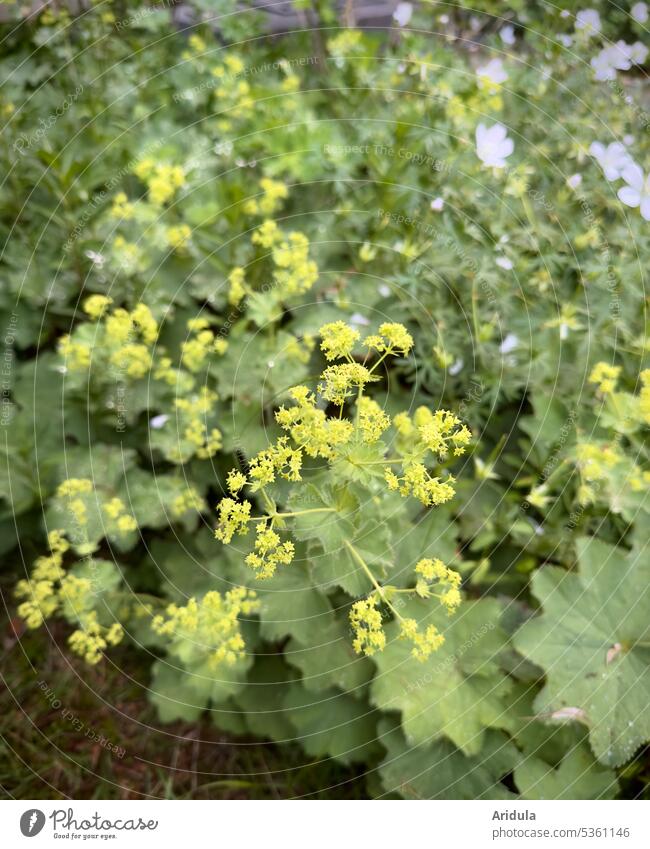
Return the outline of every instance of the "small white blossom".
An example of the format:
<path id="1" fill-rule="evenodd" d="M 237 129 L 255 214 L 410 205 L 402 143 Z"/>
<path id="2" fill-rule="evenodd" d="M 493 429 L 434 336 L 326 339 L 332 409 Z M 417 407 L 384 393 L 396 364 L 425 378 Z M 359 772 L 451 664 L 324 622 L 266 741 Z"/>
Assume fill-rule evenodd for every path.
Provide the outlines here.
<path id="1" fill-rule="evenodd" d="M 100 268 L 104 265 L 105 261 L 105 257 L 101 254 L 91 250 L 85 252 L 86 257 L 92 261 L 92 263 Z"/>
<path id="2" fill-rule="evenodd" d="M 648 48 L 641 42 L 637 40 L 630 48 L 630 56 L 633 63 L 640 65 L 645 63 L 648 53 Z"/>
<path id="3" fill-rule="evenodd" d="M 413 5 L 409 2 L 399 2 L 397 5 L 393 14 L 393 18 L 400 27 L 404 27 L 410 22 L 413 11 Z"/>
<path id="4" fill-rule="evenodd" d="M 570 36 L 565 34 L 561 34 L 560 36 L 559 34 L 559 39 L 563 46 L 567 48 L 571 46 L 573 43 L 573 38 Z"/>
<path id="5" fill-rule="evenodd" d="M 488 129 L 483 123 L 479 123 L 476 130 L 476 150 L 478 158 L 486 165 L 496 168 L 503 168 L 506 164 L 505 159 L 512 154 L 514 147 L 514 141 L 508 137 L 506 127 L 500 123 L 496 123 Z"/>
<path id="6" fill-rule="evenodd" d="M 508 24 L 501 29 L 499 33 L 500 37 L 504 44 L 511 46 L 515 44 L 516 38 L 515 40 L 514 28 L 512 25 Z"/>
<path id="7" fill-rule="evenodd" d="M 361 313 L 355 312 L 349 318 L 350 324 L 356 327 L 363 326 L 368 326 L 370 323 L 369 319 Z"/>
<path id="8" fill-rule="evenodd" d="M 582 180 L 582 174 L 576 173 L 567 178 L 567 184 L 571 189 L 575 189 L 581 184 Z"/>
<path id="9" fill-rule="evenodd" d="M 434 211 L 438 212 L 443 210 L 444 205 L 444 201 L 442 197 L 438 197 L 431 201 L 430 208 Z"/>
<path id="10" fill-rule="evenodd" d="M 576 30 L 582 30 L 590 37 L 600 32 L 601 30 L 601 23 L 599 14 L 596 10 L 590 9 L 586 9 L 578 12 L 575 25 Z"/>
<path id="11" fill-rule="evenodd" d="M 450 367 L 449 365 L 448 371 L 450 375 L 454 376 L 460 373 L 464 366 L 464 362 L 462 358 L 458 358 Z"/>
<path id="12" fill-rule="evenodd" d="M 477 68 L 476 73 L 480 81 L 484 81 L 496 85 L 503 83 L 508 79 L 508 75 L 503 66 L 503 63 L 501 59 L 496 58 L 491 60 L 485 65 Z"/>
<path id="13" fill-rule="evenodd" d="M 642 169 L 638 164 L 631 162 L 623 171 L 621 176 L 627 185 L 618 190 L 618 198 L 626 205 L 633 208 L 640 207 L 641 216 L 647 221 L 650 221 L 650 174 L 645 177 Z"/>
<path id="14" fill-rule="evenodd" d="M 645 23 L 648 19 L 648 8 L 646 3 L 642 2 L 636 2 L 632 7 L 630 11 L 633 19 L 639 23 Z"/>
<path id="15" fill-rule="evenodd" d="M 626 134 L 623 138 L 623 143 L 627 146 L 631 146 L 634 142 L 634 136 L 630 134 Z"/>
<path id="16" fill-rule="evenodd" d="M 506 270 L 510 270 L 514 267 L 512 262 L 509 258 L 502 256 L 498 256 L 495 261 L 498 266 Z"/>
<path id="17" fill-rule="evenodd" d="M 151 428 L 155 429 L 159 429 L 163 427 L 169 419 L 169 415 L 165 414 L 160 414 L 150 419 L 149 423 Z"/>
<path id="18" fill-rule="evenodd" d="M 609 182 L 621 178 L 623 170 L 632 162 L 629 154 L 624 145 L 619 142 L 614 142 L 606 146 L 598 142 L 593 142 L 590 147 L 589 150 L 603 170 L 605 177 Z"/>
<path id="19" fill-rule="evenodd" d="M 508 333 L 501 343 L 500 348 L 500 352 L 504 354 L 510 353 L 518 347 L 519 341 L 518 337 L 512 333 Z"/>

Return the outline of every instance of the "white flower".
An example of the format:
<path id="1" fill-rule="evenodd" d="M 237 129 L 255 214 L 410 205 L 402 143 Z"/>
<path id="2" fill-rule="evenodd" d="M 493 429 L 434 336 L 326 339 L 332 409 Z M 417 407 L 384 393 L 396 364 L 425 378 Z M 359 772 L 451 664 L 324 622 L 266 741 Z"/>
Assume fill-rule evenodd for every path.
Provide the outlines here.
<path id="1" fill-rule="evenodd" d="M 567 178 L 567 184 L 571 189 L 575 189 L 582 183 L 582 178 L 581 174 L 577 173 Z"/>
<path id="2" fill-rule="evenodd" d="M 511 46 L 515 44 L 516 38 L 515 40 L 514 28 L 512 25 L 508 24 L 501 29 L 499 33 L 500 37 L 504 44 Z"/>
<path id="3" fill-rule="evenodd" d="M 438 212 L 443 210 L 444 205 L 444 201 L 442 197 L 438 197 L 431 201 L 430 208 L 434 211 Z"/>
<path id="4" fill-rule="evenodd" d="M 496 123 L 488 129 L 483 123 L 479 123 L 476 130 L 476 152 L 478 157 L 485 165 L 497 168 L 503 168 L 506 164 L 505 159 L 513 153 L 515 143 L 507 135 L 507 128 L 500 123 Z"/>
<path id="5" fill-rule="evenodd" d="M 582 30 L 590 37 L 601 31 L 601 23 L 599 14 L 596 10 L 590 9 L 586 9 L 578 12 L 575 25 L 576 30 Z"/>
<path id="6" fill-rule="evenodd" d="M 356 327 L 364 326 L 368 326 L 370 323 L 369 319 L 362 314 L 355 311 L 349 318 L 350 324 Z"/>
<path id="7" fill-rule="evenodd" d="M 604 81 L 616 79 L 616 70 L 611 61 L 609 50 L 605 48 L 595 57 L 591 59 L 590 63 L 594 71 L 594 76 L 597 81 Z"/>
<path id="8" fill-rule="evenodd" d="M 501 59 L 496 58 L 489 61 L 487 64 L 476 69 L 476 73 L 480 81 L 486 81 L 489 83 L 497 85 L 504 82 L 508 79 L 508 75 L 503 66 L 503 63 Z"/>
<path id="9" fill-rule="evenodd" d="M 642 2 L 638 2 L 633 5 L 630 11 L 633 19 L 639 23 L 645 23 L 648 19 L 648 9 L 646 3 Z"/>
<path id="10" fill-rule="evenodd" d="M 632 161 L 628 152 L 620 142 L 614 142 L 606 146 L 598 142 L 593 142 L 590 147 L 589 150 L 603 170 L 605 177 L 609 182 L 620 178 L 623 171 Z"/>
<path id="11" fill-rule="evenodd" d="M 515 350 L 518 346 L 519 342 L 518 337 L 512 333 L 508 333 L 501 343 L 500 348 L 500 352 L 504 354 L 510 353 Z"/>
<path id="12" fill-rule="evenodd" d="M 378 293 L 383 297 L 387 297 L 391 294 L 391 290 L 389 286 L 385 284 L 381 284 L 378 288 Z"/>
<path id="13" fill-rule="evenodd" d="M 559 39 L 563 46 L 567 48 L 571 46 L 573 43 L 573 38 L 570 36 L 565 34 L 561 34 L 560 36 L 559 34 Z"/>
<path id="14" fill-rule="evenodd" d="M 645 221 L 650 221 L 650 175 L 644 177 L 643 171 L 638 164 L 631 162 L 623 171 L 621 176 L 627 185 L 618 190 L 618 198 L 626 205 L 633 208 L 640 207 L 640 212 Z"/>
<path id="15" fill-rule="evenodd" d="M 160 414 L 150 419 L 149 423 L 151 428 L 155 429 L 159 429 L 163 427 L 169 419 L 169 415 L 165 414 Z"/>
<path id="16" fill-rule="evenodd" d="M 631 45 L 629 51 L 632 62 L 640 65 L 645 63 L 648 53 L 648 49 L 642 42 L 638 41 Z"/>
<path id="17" fill-rule="evenodd" d="M 458 375 L 464 366 L 464 362 L 462 358 L 458 358 L 448 369 L 449 374 L 453 376 Z"/>
<path id="18" fill-rule="evenodd" d="M 495 261 L 498 266 L 506 270 L 510 270 L 514 267 L 512 262 L 509 258 L 502 256 L 498 256 Z"/>
<path id="19" fill-rule="evenodd" d="M 96 265 L 100 268 L 104 265 L 105 261 L 105 257 L 101 254 L 91 250 L 85 252 L 86 257 L 90 259 L 94 265 Z"/>
<path id="20" fill-rule="evenodd" d="M 409 2 L 399 2 L 393 14 L 393 18 L 400 27 L 406 26 L 410 22 L 413 11 L 413 5 Z"/>

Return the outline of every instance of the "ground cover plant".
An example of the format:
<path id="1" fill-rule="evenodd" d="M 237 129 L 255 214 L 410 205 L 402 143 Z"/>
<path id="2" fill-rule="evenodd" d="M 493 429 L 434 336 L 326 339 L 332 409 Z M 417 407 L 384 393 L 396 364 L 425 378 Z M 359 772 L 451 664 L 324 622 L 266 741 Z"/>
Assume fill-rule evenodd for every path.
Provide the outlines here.
<path id="1" fill-rule="evenodd" d="M 4 327 L 0 421 L 2 591 L 6 610 L 2 784 L 8 795 L 76 794 L 98 767 L 97 795 L 208 796 L 342 795 L 398 798 L 585 799 L 647 796 L 650 777 L 650 651 L 648 517 L 650 395 L 645 278 L 650 218 L 646 4 L 398 3 L 389 26 L 362 29 L 330 3 L 312 3 L 307 27 L 269 38 L 260 11 L 204 1 L 181 28 L 168 7 L 101 2 L 73 14 L 61 3 L 27 16 L 20 4 L 2 3 L 0 326 Z M 61 771 L 39 758 L 31 780 L 25 765 L 46 720 Z M 69 706 L 56 680 L 60 674 L 89 693 Z M 173 775 L 177 761 L 204 777 L 187 783 Z M 140 757 L 134 723 L 150 729 Z M 192 760 L 186 743 L 209 744 Z M 168 764 L 169 777 L 141 764 Z"/>

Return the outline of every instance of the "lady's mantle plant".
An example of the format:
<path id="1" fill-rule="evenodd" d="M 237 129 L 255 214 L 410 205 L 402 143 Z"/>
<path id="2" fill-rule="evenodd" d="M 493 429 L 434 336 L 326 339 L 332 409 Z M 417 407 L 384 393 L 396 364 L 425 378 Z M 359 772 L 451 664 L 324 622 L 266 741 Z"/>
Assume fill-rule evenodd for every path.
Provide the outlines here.
<path id="1" fill-rule="evenodd" d="M 384 581 L 386 570 L 393 570 L 397 564 L 384 562 L 386 552 L 366 553 L 367 540 L 378 531 L 379 521 L 369 516 L 390 512 L 391 493 L 413 498 L 429 508 L 449 501 L 454 495 L 453 476 L 440 474 L 440 466 L 450 456 L 462 456 L 472 434 L 452 412 L 419 407 L 412 416 L 404 411 L 391 418 L 369 393 L 380 378 L 378 371 L 388 357 L 407 357 L 414 344 L 403 324 L 381 323 L 377 334 L 366 336 L 357 354 L 360 333 L 340 320 L 321 327 L 321 350 L 331 364 L 323 371 L 315 391 L 302 384 L 289 390 L 290 405 L 279 408 L 274 417 L 285 434 L 252 458 L 245 471 L 232 470 L 227 477 L 232 496 L 221 500 L 216 538 L 227 545 L 237 536 L 255 536 L 244 561 L 260 579 L 271 579 L 279 567 L 289 567 L 296 553 L 295 539 L 321 546 L 325 556 L 339 558 L 340 567 L 334 582 L 348 593 L 369 593 L 353 603 L 349 615 L 355 652 L 370 655 L 386 646 L 383 618 L 392 615 L 400 625 L 400 638 L 411 642 L 413 657 L 423 661 L 445 641 L 435 624 L 420 629 L 415 619 L 402 617 L 394 602 L 401 593 L 419 597 L 424 605 L 431 599 L 453 613 L 460 603 L 460 576 L 439 559 L 420 559 L 407 586 L 398 587 Z M 312 498 L 323 506 L 298 510 L 306 486 Z M 282 494 L 275 485 L 284 481 L 294 484 Z M 262 509 L 259 516 L 252 502 L 242 494 L 249 494 Z"/>

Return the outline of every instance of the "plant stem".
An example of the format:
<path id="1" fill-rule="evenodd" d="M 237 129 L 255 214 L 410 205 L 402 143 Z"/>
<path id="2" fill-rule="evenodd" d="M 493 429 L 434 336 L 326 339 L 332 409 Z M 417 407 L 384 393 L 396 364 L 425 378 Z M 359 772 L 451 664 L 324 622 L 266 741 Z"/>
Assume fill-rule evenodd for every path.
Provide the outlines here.
<path id="1" fill-rule="evenodd" d="M 401 616 L 391 603 L 387 599 L 384 588 L 378 582 L 370 569 L 358 551 L 349 541 L 345 540 L 344 544 L 348 549 L 353 557 L 358 563 L 366 574 L 383 601 L 399 621 L 403 621 Z"/>
<path id="2" fill-rule="evenodd" d="M 316 513 L 337 512 L 335 508 L 313 508 L 294 512 L 280 513 L 274 512 L 268 515 L 257 517 L 251 517 L 251 521 L 265 521 L 269 519 L 281 519 Z"/>

